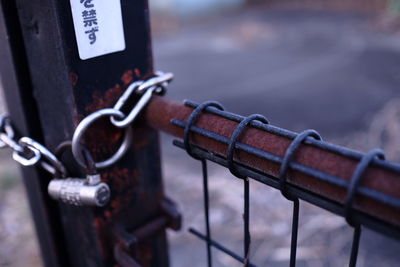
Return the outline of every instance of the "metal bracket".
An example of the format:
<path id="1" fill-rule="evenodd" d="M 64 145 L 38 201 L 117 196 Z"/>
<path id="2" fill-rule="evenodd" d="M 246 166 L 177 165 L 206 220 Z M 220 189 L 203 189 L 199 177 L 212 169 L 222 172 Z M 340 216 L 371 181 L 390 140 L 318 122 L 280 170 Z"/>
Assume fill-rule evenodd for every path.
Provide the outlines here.
<path id="1" fill-rule="evenodd" d="M 135 267 L 142 266 L 134 259 L 137 258 L 140 242 L 150 237 L 159 231 L 169 228 L 176 231 L 180 230 L 182 225 L 182 218 L 181 214 L 177 208 L 177 205 L 170 198 L 164 198 L 160 204 L 161 214 L 131 232 L 120 225 L 114 226 L 114 235 L 115 239 L 114 252 L 114 257 L 117 263 L 123 267 Z"/>

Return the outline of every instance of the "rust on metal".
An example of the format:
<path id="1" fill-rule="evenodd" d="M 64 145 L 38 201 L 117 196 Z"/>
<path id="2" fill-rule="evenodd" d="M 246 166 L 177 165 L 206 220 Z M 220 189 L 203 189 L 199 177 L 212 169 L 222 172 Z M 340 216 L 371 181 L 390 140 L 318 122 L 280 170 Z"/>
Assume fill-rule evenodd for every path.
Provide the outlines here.
<path id="1" fill-rule="evenodd" d="M 131 231 L 125 228 L 122 224 L 118 224 L 113 227 L 113 237 L 115 240 L 114 257 L 121 266 L 137 266 L 135 265 L 125 265 L 130 262 L 131 264 L 139 262 L 148 262 L 149 259 L 145 259 L 152 256 L 147 244 L 154 235 L 167 228 L 170 228 L 174 230 L 179 230 L 181 226 L 181 216 L 173 201 L 165 197 L 160 203 L 160 207 L 162 211 L 160 215 Z"/>
<path id="2" fill-rule="evenodd" d="M 358 163 L 357 160 L 325 150 L 312 145 L 302 144 L 295 156 L 293 161 L 340 178 L 349 181 Z M 169 122 L 174 118 L 186 122 L 193 109 L 182 103 L 155 96 L 144 112 L 144 118 L 151 127 L 177 137 L 183 138 L 183 129 Z M 297 171 L 291 170 L 288 175 L 288 182 L 301 188 L 339 203 L 343 204 L 347 193 L 345 189 Z M 261 150 L 283 157 L 292 140 L 288 138 L 250 127 L 241 136 L 240 142 Z M 400 198 L 400 175 L 396 172 L 374 166 L 369 166 L 362 181 L 361 185 L 393 197 Z M 357 196 L 353 207 L 358 210 L 396 226 L 400 226 L 400 210 L 367 197 Z M 203 113 L 196 122 L 196 126 L 229 138 L 236 127 L 238 123 L 209 113 Z M 265 160 L 241 150 L 236 150 L 234 159 L 239 163 L 270 175 L 277 177 L 279 172 L 279 164 Z M 192 132 L 191 139 L 192 143 L 202 148 L 222 156 L 226 156 L 227 145 Z"/>

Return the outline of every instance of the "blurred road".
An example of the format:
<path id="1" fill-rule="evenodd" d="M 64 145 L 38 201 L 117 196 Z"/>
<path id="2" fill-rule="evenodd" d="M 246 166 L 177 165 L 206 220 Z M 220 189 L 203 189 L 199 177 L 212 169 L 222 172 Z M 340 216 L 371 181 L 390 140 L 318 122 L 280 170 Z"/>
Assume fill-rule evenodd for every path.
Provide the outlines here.
<path id="1" fill-rule="evenodd" d="M 252 9 L 226 15 L 224 19 L 216 18 L 203 23 L 189 24 L 173 35 L 155 38 L 154 49 L 156 69 L 171 71 L 177 75 L 168 95 L 180 100 L 185 97 L 198 101 L 214 99 L 220 101 L 230 110 L 241 114 L 260 113 L 266 116 L 276 125 L 295 130 L 314 128 L 326 137 L 332 137 L 364 128 L 369 124 L 370 117 L 374 114 L 390 99 L 399 95 L 400 74 L 398 67 L 400 63 L 400 37 L 375 31 L 372 18 L 351 14 L 303 11 L 256 10 Z"/>

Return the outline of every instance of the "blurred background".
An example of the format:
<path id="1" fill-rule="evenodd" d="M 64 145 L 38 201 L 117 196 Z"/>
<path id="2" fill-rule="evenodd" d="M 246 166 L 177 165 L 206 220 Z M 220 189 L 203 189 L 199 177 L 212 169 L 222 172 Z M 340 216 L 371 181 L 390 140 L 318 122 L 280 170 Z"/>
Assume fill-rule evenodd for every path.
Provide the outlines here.
<path id="1" fill-rule="evenodd" d="M 186 98 L 199 102 L 206 100 L 219 100 L 228 110 L 245 115 L 256 113 L 264 114 L 274 125 L 296 131 L 312 128 L 320 132 L 325 140 L 365 152 L 376 147 L 384 149 L 389 160 L 400 161 L 400 0 L 200 0 L 150 0 L 152 23 L 155 69 L 173 72 L 176 78 L 169 88 L 168 97 L 179 100 Z M 201 171 L 199 163 L 187 156 L 185 152 L 172 146 L 170 137 L 162 135 L 163 171 L 167 194 L 179 204 L 184 216 L 184 226 L 181 232 L 169 234 L 172 266 L 206 266 L 206 245 L 189 234 L 186 228 L 193 226 L 200 230 L 204 229 Z M 42 266 L 40 255 L 23 186 L 16 165 L 12 162 L 9 151 L 0 151 L 0 266 Z M 251 186 L 251 260 L 260 266 L 288 266 L 290 243 L 292 204 L 281 196 L 280 192 L 252 181 Z M 347 266 L 353 231 L 342 218 L 301 202 L 298 250 L 298 266 Z M 213 237 L 238 253 L 242 253 L 242 181 L 233 177 L 226 169 L 210 165 L 211 224 Z M 358 266 L 397 266 L 400 261 L 400 243 L 365 229 L 361 239 Z M 241 266 L 223 254 L 213 250 L 214 266 Z M 4 112 L 7 107 L 0 96 L 0 111 Z"/>

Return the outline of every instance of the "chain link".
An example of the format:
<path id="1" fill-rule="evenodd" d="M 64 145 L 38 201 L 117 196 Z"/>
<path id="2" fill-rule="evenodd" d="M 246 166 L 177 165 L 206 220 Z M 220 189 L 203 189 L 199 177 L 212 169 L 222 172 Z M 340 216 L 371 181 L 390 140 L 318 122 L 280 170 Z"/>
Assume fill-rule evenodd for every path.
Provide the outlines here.
<path id="1" fill-rule="evenodd" d="M 0 148 L 10 147 L 12 150 L 21 153 L 24 151 L 22 147 L 14 140 L 15 134 L 14 130 L 11 124 L 11 120 L 7 115 L 4 115 L 0 116 Z"/>
<path id="2" fill-rule="evenodd" d="M 22 137 L 17 141 L 15 138 L 15 132 L 12 126 L 11 121 L 9 117 L 5 115 L 0 115 L 0 148 L 4 148 L 8 147 L 14 150 L 12 156 L 15 161 L 24 166 L 34 166 L 39 164 L 41 167 L 54 176 L 66 177 L 67 172 L 63 164 L 59 161 L 55 155 L 51 153 L 48 149 L 39 143 L 32 139 L 28 137 Z"/>
<path id="3" fill-rule="evenodd" d="M 173 80 L 173 74 L 171 73 L 156 72 L 156 76 L 144 81 L 142 80 L 136 81 L 129 85 L 125 92 L 121 96 L 116 103 L 113 108 L 105 108 L 94 112 L 82 120 L 77 127 L 74 133 L 72 143 L 72 151 L 75 158 L 78 163 L 85 168 L 87 167 L 84 161 L 81 153 L 82 139 L 86 131 L 94 122 L 102 117 L 109 117 L 111 122 L 115 127 L 125 129 L 124 139 L 116 153 L 109 158 L 101 162 L 96 162 L 96 168 L 106 168 L 113 164 L 123 157 L 125 153 L 129 148 L 132 140 L 132 132 L 131 125 L 140 113 L 146 106 L 154 94 L 160 95 L 164 95 L 167 85 Z M 127 115 L 122 111 L 131 97 L 136 93 L 140 98 L 133 108 L 132 107 Z"/>
<path id="4" fill-rule="evenodd" d="M 81 141 L 85 132 L 94 122 L 102 117 L 109 117 L 111 122 L 115 127 L 125 129 L 125 137 L 116 153 L 106 160 L 95 163 L 96 168 L 104 168 L 113 164 L 121 158 L 129 148 L 132 141 L 132 132 L 131 125 L 150 100 L 153 94 L 164 95 L 167 85 L 173 80 L 173 73 L 168 73 L 156 72 L 156 76 L 144 81 L 136 81 L 132 83 L 118 100 L 113 108 L 107 108 L 99 110 L 91 114 L 81 121 L 74 133 L 72 143 L 72 152 L 77 162 L 83 167 L 87 167 L 81 153 L 82 149 Z M 23 166 L 34 166 L 38 165 L 55 177 L 66 177 L 67 173 L 66 169 L 56 156 L 45 147 L 29 137 L 23 137 L 17 140 L 15 137 L 15 131 L 8 116 L 2 115 L 0 118 L 0 149 L 8 147 L 13 150 L 12 158 Z M 127 115 L 122 110 L 129 100 L 135 94 L 139 95 L 140 99 Z"/>
<path id="5" fill-rule="evenodd" d="M 142 96 L 135 106 L 131 109 L 130 113 L 123 118 L 124 119 L 118 120 L 112 115 L 110 119 L 113 125 L 119 128 L 125 128 L 133 122 L 141 111 L 147 104 L 150 100 L 153 94 L 164 95 L 166 86 L 172 81 L 173 77 L 173 73 L 167 73 L 157 72 L 155 77 L 149 79 L 145 81 L 137 81 L 133 83 L 128 87 L 124 93 L 118 100 L 113 109 L 121 111 L 128 99 L 130 99 L 133 94 L 142 94 Z"/>
<path id="6" fill-rule="evenodd" d="M 89 127 L 97 120 L 103 117 L 117 116 L 121 118 L 124 116 L 121 111 L 110 108 L 106 108 L 97 111 L 84 118 L 77 127 L 74 133 L 72 141 L 72 152 L 76 160 L 82 167 L 87 168 L 85 161 L 81 152 L 82 150 L 81 139 L 83 138 L 84 134 Z M 101 162 L 96 162 L 95 167 L 99 169 L 107 167 L 113 164 L 119 160 L 125 153 L 129 149 L 132 139 L 132 130 L 130 126 L 125 128 L 124 139 L 116 153 L 109 158 Z"/>

